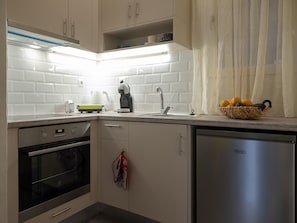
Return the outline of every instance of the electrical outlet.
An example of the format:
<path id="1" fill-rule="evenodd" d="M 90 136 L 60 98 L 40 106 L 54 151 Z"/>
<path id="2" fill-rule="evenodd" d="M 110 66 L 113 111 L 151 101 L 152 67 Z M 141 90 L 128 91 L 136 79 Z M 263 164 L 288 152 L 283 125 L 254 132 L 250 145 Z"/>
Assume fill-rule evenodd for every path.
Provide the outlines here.
<path id="1" fill-rule="evenodd" d="M 83 79 L 79 79 L 78 82 L 79 87 L 83 87 L 84 85 L 84 80 Z"/>

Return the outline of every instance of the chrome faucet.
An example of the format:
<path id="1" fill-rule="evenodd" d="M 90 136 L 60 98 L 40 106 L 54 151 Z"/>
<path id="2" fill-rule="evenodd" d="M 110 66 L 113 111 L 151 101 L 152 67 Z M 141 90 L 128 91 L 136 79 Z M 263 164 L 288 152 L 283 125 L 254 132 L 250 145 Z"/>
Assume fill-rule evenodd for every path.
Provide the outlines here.
<path id="1" fill-rule="evenodd" d="M 160 93 L 161 102 L 161 106 L 160 113 L 166 115 L 170 108 L 170 106 L 167 106 L 164 110 L 164 101 L 163 92 L 161 88 L 162 87 L 157 87 L 156 90 L 159 94 Z"/>

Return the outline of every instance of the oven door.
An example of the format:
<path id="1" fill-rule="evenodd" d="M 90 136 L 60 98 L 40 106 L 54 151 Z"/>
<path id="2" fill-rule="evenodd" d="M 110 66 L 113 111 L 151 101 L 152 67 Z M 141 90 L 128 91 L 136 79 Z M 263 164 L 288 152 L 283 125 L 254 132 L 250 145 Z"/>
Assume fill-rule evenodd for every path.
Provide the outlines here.
<path id="1" fill-rule="evenodd" d="M 21 212 L 27 209 L 32 209 L 32 207 L 36 207 L 34 213 L 29 213 L 30 217 L 34 216 L 67 201 L 79 196 L 83 193 L 90 191 L 90 143 L 89 138 L 85 140 L 70 140 L 57 143 L 53 143 L 25 148 L 21 148 L 19 151 L 19 211 Z M 77 192 L 80 190 L 84 192 Z"/>

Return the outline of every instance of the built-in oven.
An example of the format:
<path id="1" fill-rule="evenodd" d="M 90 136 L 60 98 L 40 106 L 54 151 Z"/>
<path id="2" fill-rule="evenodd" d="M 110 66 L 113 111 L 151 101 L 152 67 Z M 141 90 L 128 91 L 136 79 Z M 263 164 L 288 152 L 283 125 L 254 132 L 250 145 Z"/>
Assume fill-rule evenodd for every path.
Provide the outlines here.
<path id="1" fill-rule="evenodd" d="M 24 128 L 19 129 L 19 220 L 22 222 L 57 206 L 61 204 L 84 194 L 90 191 L 90 122 L 79 122 L 72 123 Z"/>

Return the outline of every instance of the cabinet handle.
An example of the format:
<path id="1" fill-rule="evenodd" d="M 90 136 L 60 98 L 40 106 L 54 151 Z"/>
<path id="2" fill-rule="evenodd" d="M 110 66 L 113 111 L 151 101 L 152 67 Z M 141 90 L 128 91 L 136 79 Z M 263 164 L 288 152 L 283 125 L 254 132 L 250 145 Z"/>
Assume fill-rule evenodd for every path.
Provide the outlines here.
<path id="1" fill-rule="evenodd" d="M 66 208 L 52 215 L 53 219 L 54 218 L 70 210 L 72 208 L 69 207 L 67 208 Z"/>
<path id="2" fill-rule="evenodd" d="M 67 19 L 63 20 L 63 35 L 66 36 L 67 34 L 67 20 L 65 20 Z"/>
<path id="3" fill-rule="evenodd" d="M 129 3 L 128 8 L 128 18 L 131 18 L 132 16 L 132 7 L 131 3 Z"/>
<path id="4" fill-rule="evenodd" d="M 75 36 L 75 24 L 73 21 L 71 24 L 71 36 L 74 40 Z"/>
<path id="5" fill-rule="evenodd" d="M 182 155 L 184 153 L 183 140 L 183 135 L 181 134 L 179 134 L 179 155 Z"/>
<path id="6" fill-rule="evenodd" d="M 115 124 L 104 124 L 105 127 L 121 127 L 121 125 Z"/>
<path id="7" fill-rule="evenodd" d="M 139 16 L 140 12 L 140 6 L 139 2 L 136 3 L 135 16 Z"/>

